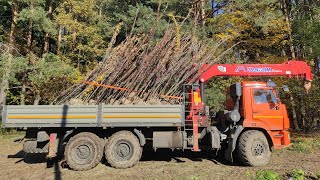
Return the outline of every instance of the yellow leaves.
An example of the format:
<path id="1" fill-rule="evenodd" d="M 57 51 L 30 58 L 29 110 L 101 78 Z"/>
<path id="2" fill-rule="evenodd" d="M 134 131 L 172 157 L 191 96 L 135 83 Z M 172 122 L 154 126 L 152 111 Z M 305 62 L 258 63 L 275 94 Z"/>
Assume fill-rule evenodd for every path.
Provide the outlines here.
<path id="1" fill-rule="evenodd" d="M 259 53 L 259 51 L 263 52 L 267 48 L 280 48 L 288 43 L 287 42 L 286 38 L 289 28 L 282 17 L 278 14 L 278 10 L 274 7 L 269 5 L 269 3 L 264 2 L 260 4 L 253 3 L 252 5 L 248 4 L 247 7 L 239 7 L 237 2 L 234 2 L 234 9 L 226 9 L 225 12 L 218 15 L 209 21 L 212 25 L 214 37 L 221 39 L 228 39 L 229 43 L 233 44 L 240 41 L 245 42 L 243 45 L 246 50 Z M 230 7 L 233 5 L 229 5 Z"/>
<path id="2" fill-rule="evenodd" d="M 56 9 L 64 11 L 66 10 L 68 11 L 67 13 L 73 14 L 74 19 L 75 18 L 80 17 L 85 18 L 89 18 L 93 17 L 97 15 L 97 13 L 98 12 L 94 11 L 96 3 L 98 2 L 95 0 L 80 0 L 82 1 L 74 0 L 67 0 L 60 4 L 60 6 Z"/>
<path id="3" fill-rule="evenodd" d="M 225 14 L 221 14 L 216 21 L 212 21 L 215 23 L 213 24 L 219 24 L 219 32 L 215 34 L 215 36 L 221 39 L 228 39 L 231 41 L 235 40 L 237 37 L 245 35 L 244 32 L 245 31 L 255 31 L 255 30 L 250 22 L 242 15 L 240 11 L 236 11 L 234 12 L 227 13 Z"/>
<path id="4" fill-rule="evenodd" d="M 63 48 L 68 49 L 66 56 L 77 63 L 86 63 L 91 61 L 95 61 L 98 57 L 102 55 L 105 47 L 104 40 L 100 32 L 101 28 L 97 25 L 98 17 L 98 12 L 96 8 L 97 0 L 66 0 L 62 3 L 60 3 L 56 10 L 56 14 L 54 15 L 54 19 L 57 25 L 63 28 L 62 36 L 62 40 Z"/>
<path id="5" fill-rule="evenodd" d="M 181 41 L 180 26 L 175 17 L 173 13 L 174 12 L 170 12 L 168 15 L 173 21 L 175 26 L 176 32 L 176 47 L 175 52 L 178 52 L 179 51 L 181 42 L 179 41 Z"/>

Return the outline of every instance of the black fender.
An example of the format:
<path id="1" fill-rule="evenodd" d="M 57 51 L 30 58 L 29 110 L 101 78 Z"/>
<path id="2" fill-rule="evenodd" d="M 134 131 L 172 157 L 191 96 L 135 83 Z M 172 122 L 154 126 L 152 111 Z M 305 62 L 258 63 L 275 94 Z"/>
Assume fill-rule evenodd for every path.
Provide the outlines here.
<path id="1" fill-rule="evenodd" d="M 242 131 L 243 131 L 244 127 L 241 125 L 237 125 L 237 127 L 231 131 L 230 135 L 228 137 L 228 147 L 225 153 L 225 159 L 231 162 L 233 162 L 233 158 L 232 154 L 236 147 L 237 140 Z"/>
<path id="2" fill-rule="evenodd" d="M 66 131 L 66 132 L 60 141 L 60 145 L 62 145 L 68 137 L 72 134 L 73 134 L 75 129 L 73 129 Z"/>
<path id="3" fill-rule="evenodd" d="M 140 130 L 134 129 L 134 133 L 138 136 L 139 140 L 141 146 L 144 146 L 146 144 L 146 140 L 144 135 Z"/>

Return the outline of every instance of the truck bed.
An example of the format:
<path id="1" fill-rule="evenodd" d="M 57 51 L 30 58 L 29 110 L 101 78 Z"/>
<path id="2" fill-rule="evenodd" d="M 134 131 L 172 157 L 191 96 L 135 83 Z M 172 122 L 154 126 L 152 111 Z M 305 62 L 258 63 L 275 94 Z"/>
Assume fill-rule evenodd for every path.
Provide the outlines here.
<path id="1" fill-rule="evenodd" d="M 17 105 L 8 105 L 3 108 L 2 117 L 2 127 L 7 128 L 50 127 L 171 127 L 181 126 L 184 117 L 183 108 L 181 105 L 27 105 L 23 106 Z"/>

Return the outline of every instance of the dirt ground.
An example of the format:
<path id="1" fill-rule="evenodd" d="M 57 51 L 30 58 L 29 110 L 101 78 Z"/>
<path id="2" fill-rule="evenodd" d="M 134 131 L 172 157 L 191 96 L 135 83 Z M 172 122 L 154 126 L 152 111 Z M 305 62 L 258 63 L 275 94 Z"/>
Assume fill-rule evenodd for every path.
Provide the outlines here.
<path id="1" fill-rule="evenodd" d="M 5 138 L 0 138 L 0 179 L 90 179 L 171 179 L 253 179 L 257 170 L 272 170 L 278 173 L 282 176 L 286 173 L 296 169 L 301 169 L 305 171 L 309 179 L 316 179 L 315 173 L 320 170 L 320 148 L 311 153 L 300 153 L 288 150 L 277 150 L 273 152 L 271 162 L 266 167 L 244 167 L 240 165 L 233 165 L 214 155 L 203 152 L 199 153 L 189 153 L 165 151 L 161 151 L 154 153 L 144 153 L 141 161 L 134 167 L 127 169 L 114 169 L 102 162 L 95 168 L 91 170 L 83 172 L 73 171 L 65 167 L 64 161 L 54 162 L 47 162 L 44 155 L 25 155 L 22 150 L 22 144 L 13 143 L 14 136 L 10 136 Z"/>

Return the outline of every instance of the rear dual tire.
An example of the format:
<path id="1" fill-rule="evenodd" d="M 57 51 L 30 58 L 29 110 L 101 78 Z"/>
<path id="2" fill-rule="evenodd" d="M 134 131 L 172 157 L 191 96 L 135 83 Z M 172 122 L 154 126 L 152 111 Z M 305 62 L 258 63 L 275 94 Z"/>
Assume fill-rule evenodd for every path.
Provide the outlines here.
<path id="1" fill-rule="evenodd" d="M 65 150 L 65 159 L 70 168 L 77 171 L 83 171 L 91 169 L 97 166 L 100 162 L 102 158 L 103 154 L 103 144 L 101 139 L 96 135 L 92 133 L 86 132 L 82 132 L 72 137 L 67 144 Z"/>
<path id="2" fill-rule="evenodd" d="M 120 169 L 129 168 L 133 166 L 138 163 L 141 158 L 142 154 L 142 148 L 140 145 L 139 139 L 131 132 L 129 131 L 119 131 L 111 136 L 108 140 L 108 141 L 105 147 L 105 157 L 107 161 L 112 167 Z"/>
<path id="3" fill-rule="evenodd" d="M 103 154 L 103 143 L 101 139 L 96 135 L 92 133 L 86 132 L 82 132 L 72 137 L 68 142 L 65 149 L 65 159 L 70 168 L 77 171 L 83 171 L 91 169 L 97 166 L 101 161 Z M 142 155 L 142 148 L 140 145 L 139 139 L 130 131 L 119 131 L 111 136 L 106 144 L 104 153 L 107 161 L 112 167 L 122 169 L 131 167 L 138 163 Z"/>

